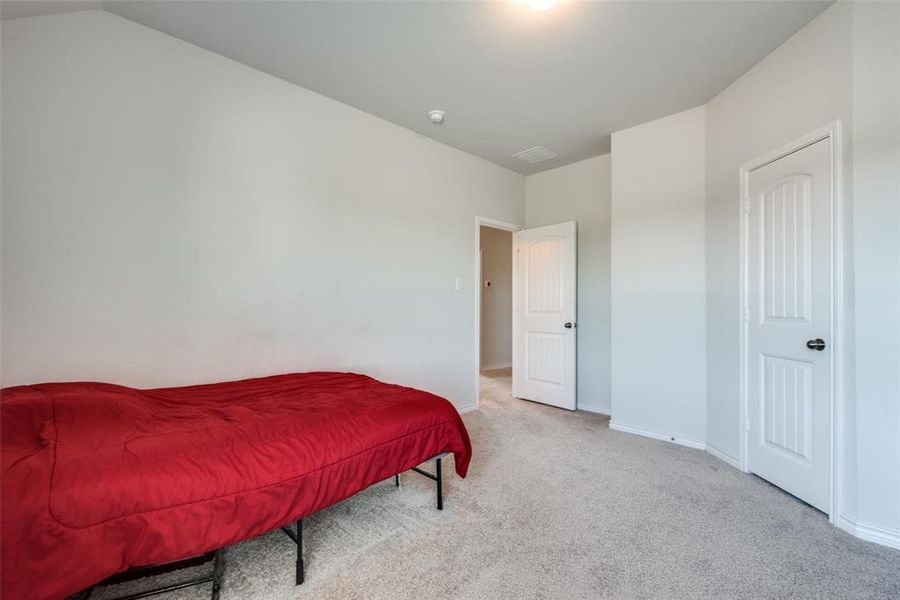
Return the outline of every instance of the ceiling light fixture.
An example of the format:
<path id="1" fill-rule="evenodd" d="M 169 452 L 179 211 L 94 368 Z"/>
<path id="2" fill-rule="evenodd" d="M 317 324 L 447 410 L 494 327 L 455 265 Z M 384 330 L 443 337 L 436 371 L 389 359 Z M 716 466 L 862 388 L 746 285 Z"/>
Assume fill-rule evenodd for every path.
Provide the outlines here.
<path id="1" fill-rule="evenodd" d="M 436 109 L 428 112 L 427 115 L 430 121 L 435 124 L 443 124 L 445 117 L 445 113 L 441 110 Z"/>
<path id="2" fill-rule="evenodd" d="M 544 12 L 549 10 L 556 4 L 556 0 L 526 0 L 529 7 L 534 10 L 540 12 Z"/>

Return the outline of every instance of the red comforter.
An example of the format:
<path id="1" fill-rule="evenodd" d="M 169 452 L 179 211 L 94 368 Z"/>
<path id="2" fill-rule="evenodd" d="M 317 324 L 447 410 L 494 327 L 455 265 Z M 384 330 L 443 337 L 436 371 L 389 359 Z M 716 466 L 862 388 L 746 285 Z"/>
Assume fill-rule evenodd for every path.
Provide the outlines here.
<path id="1" fill-rule="evenodd" d="M 99 383 L 63 383 L 13 387 L 2 390 L 0 403 L 2 427 L 2 598 L 62 598 L 131 567 L 169 562 L 198 555 L 273 530 L 342 500 L 376 482 L 410 468 L 442 452 L 453 452 L 457 474 L 465 477 L 472 449 L 463 421 L 449 401 L 423 391 L 383 383 L 362 375 L 322 372 L 286 375 L 200 386 L 144 390 Z"/>

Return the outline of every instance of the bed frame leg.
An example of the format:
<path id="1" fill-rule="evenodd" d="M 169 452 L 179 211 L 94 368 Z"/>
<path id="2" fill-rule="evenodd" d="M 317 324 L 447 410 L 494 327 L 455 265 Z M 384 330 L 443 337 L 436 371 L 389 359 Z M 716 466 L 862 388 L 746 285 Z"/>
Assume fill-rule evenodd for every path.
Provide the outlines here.
<path id="1" fill-rule="evenodd" d="M 416 467 L 412 467 L 411 470 L 431 479 L 436 483 L 437 510 L 443 510 L 443 492 L 442 469 L 442 461 L 443 455 L 434 458 L 436 464 L 436 468 L 434 474 Z"/>
<path id="2" fill-rule="evenodd" d="M 436 481 L 437 503 L 437 509 L 442 511 L 443 507 L 443 498 L 442 475 L 442 460 L 439 456 L 436 460 Z"/>
<path id="3" fill-rule="evenodd" d="M 296 585 L 300 585 L 304 583 L 305 576 L 303 554 L 303 534 L 302 519 L 297 521 L 297 537 L 296 542 L 297 548 L 296 571 Z"/>
<path id="4" fill-rule="evenodd" d="M 219 600 L 221 587 L 224 571 L 224 559 L 225 549 L 223 548 L 215 552 L 212 579 L 212 585 L 211 600 Z"/>
<path id="5" fill-rule="evenodd" d="M 395 486 L 399 488 L 400 484 L 399 478 L 399 474 L 396 474 L 394 478 L 395 482 Z"/>

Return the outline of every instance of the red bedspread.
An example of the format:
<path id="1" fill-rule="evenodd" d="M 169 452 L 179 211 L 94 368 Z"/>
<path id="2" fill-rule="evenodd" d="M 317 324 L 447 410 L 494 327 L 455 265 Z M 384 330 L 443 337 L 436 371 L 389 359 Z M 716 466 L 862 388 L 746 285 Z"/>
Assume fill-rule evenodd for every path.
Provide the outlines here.
<path id="1" fill-rule="evenodd" d="M 200 386 L 144 390 L 99 383 L 66 383 L 13 387 L 2 390 L 2 519 L 2 598 L 62 598 L 131 567 L 169 562 L 198 555 L 273 530 L 342 500 L 376 482 L 410 468 L 442 452 L 453 452 L 457 474 L 465 476 L 472 449 L 463 421 L 449 402 L 427 392 L 384 383 L 362 375 L 320 372 L 286 375 Z"/>

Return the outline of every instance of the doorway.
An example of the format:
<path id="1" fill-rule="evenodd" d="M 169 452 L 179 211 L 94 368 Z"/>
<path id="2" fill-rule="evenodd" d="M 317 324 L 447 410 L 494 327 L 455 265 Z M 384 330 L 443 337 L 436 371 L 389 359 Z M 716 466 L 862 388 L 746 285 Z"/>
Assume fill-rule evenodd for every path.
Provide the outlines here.
<path id="1" fill-rule="evenodd" d="M 512 230 L 483 225 L 479 226 L 479 268 L 478 289 L 480 322 L 479 341 L 479 396 L 482 401 L 488 397 L 511 397 L 511 378 L 513 353 L 513 234 Z"/>
<path id="2" fill-rule="evenodd" d="M 474 370 L 476 395 L 474 409 L 479 407 L 484 373 L 511 368 L 511 373 L 502 374 L 511 383 L 510 396 L 572 410 L 576 408 L 575 370 L 576 352 L 576 222 L 569 222 L 522 230 L 518 226 L 476 216 L 475 231 L 475 361 Z"/>
<path id="3" fill-rule="evenodd" d="M 838 382 L 840 343 L 838 332 L 840 285 L 839 210 L 836 177 L 836 125 L 743 169 L 743 256 L 742 373 L 744 400 L 744 467 L 834 518 L 839 419 L 836 407 L 840 391 Z"/>

